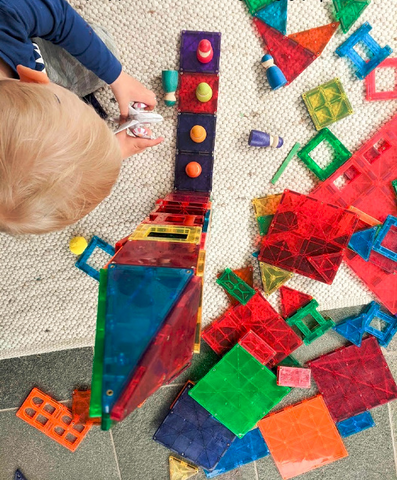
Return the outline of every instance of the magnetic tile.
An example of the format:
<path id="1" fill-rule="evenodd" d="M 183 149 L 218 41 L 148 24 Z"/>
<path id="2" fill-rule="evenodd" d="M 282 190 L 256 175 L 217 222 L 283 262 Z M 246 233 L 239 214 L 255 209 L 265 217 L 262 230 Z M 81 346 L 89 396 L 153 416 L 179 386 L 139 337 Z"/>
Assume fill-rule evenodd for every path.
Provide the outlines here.
<path id="1" fill-rule="evenodd" d="M 191 361 L 193 354 L 198 309 L 200 305 L 202 292 L 202 279 L 194 275 L 189 282 L 181 295 L 167 316 L 155 338 L 139 360 L 135 371 L 112 409 L 111 416 L 113 420 L 121 421 L 164 384 L 169 383 L 188 367 Z"/>
<path id="2" fill-rule="evenodd" d="M 264 216 L 274 215 L 282 198 L 282 194 L 275 194 L 273 195 L 266 195 L 268 196 L 253 199 L 252 202 L 255 214 L 257 218 Z"/>
<path id="3" fill-rule="evenodd" d="M 228 293 L 238 300 L 242 305 L 246 305 L 249 300 L 255 295 L 255 290 L 249 285 L 245 282 L 229 268 L 226 268 L 222 274 L 217 278 L 216 283 L 223 287 Z"/>
<path id="4" fill-rule="evenodd" d="M 356 76 L 360 79 L 363 79 L 392 53 L 393 50 L 387 45 L 382 48 L 373 38 L 369 33 L 372 29 L 372 26 L 367 22 L 365 22 L 346 40 L 336 49 L 335 53 L 341 57 L 347 57 L 353 63 Z M 370 56 L 369 61 L 358 54 L 354 48 L 358 43 L 363 44 L 370 52 Z"/>
<path id="5" fill-rule="evenodd" d="M 114 247 L 108 244 L 103 240 L 96 236 L 93 236 L 84 252 L 79 258 L 75 264 L 75 266 L 93 278 L 99 281 L 99 271 L 91 266 L 89 263 L 90 257 L 93 256 L 94 252 L 97 248 L 109 255 L 109 259 L 114 256 L 115 252 Z"/>
<path id="6" fill-rule="evenodd" d="M 348 456 L 348 453 L 324 402 L 320 395 L 275 413 L 261 420 L 258 425 L 279 471 L 283 479 L 289 479 Z"/>
<path id="7" fill-rule="evenodd" d="M 219 74 L 220 51 L 221 41 L 221 33 L 217 32 L 189 31 L 183 30 L 181 36 L 180 61 L 180 72 L 210 73 Z M 204 39 L 209 40 L 213 50 L 213 57 L 211 61 L 207 63 L 201 63 L 197 58 L 197 49 L 200 41 Z"/>
<path id="8" fill-rule="evenodd" d="M 266 50 L 274 58 L 274 62 L 283 72 L 289 84 L 303 72 L 317 57 L 314 53 L 300 45 L 296 42 L 257 18 L 254 18 L 254 23 L 265 44 Z"/>
<path id="9" fill-rule="evenodd" d="M 157 212 L 155 213 L 150 213 L 142 223 L 165 225 L 196 226 L 203 227 L 205 219 L 203 215 L 191 215 L 175 214 L 164 212 Z M 117 263 L 116 261 L 111 263 Z"/>
<path id="10" fill-rule="evenodd" d="M 238 343 L 257 360 L 262 364 L 265 365 L 273 358 L 275 357 L 276 353 L 266 342 L 253 332 L 250 331 L 242 337 Z"/>
<path id="11" fill-rule="evenodd" d="M 367 316 L 365 313 L 357 316 L 349 317 L 343 320 L 333 327 L 333 328 L 337 333 L 345 338 L 355 345 L 359 347 L 361 346 L 363 336 L 365 332 L 364 328 L 367 321 Z"/>
<path id="12" fill-rule="evenodd" d="M 244 267 L 237 269 L 233 269 L 232 272 L 236 275 L 243 281 L 251 287 L 253 287 L 253 267 L 250 265 L 246 266 L 248 267 Z M 225 291 L 231 304 L 236 305 L 240 303 L 237 299 L 226 291 Z M 217 276 L 218 279 L 221 275 L 221 273 L 220 272 Z"/>
<path id="13" fill-rule="evenodd" d="M 253 14 L 259 10 L 272 3 L 272 0 L 245 0 L 245 2 L 247 5 L 251 14 Z"/>
<path id="14" fill-rule="evenodd" d="M 388 100 L 397 98 L 397 58 L 387 58 L 373 70 L 365 77 L 366 93 L 366 100 L 371 101 Z M 377 91 L 376 86 L 376 72 L 380 69 L 384 68 L 393 68 L 394 70 L 395 82 L 393 90 L 389 91 Z"/>
<path id="15" fill-rule="evenodd" d="M 277 371 L 277 384 L 282 386 L 286 386 L 300 388 L 311 388 L 311 373 L 310 369 L 284 366 L 278 366 Z"/>
<path id="16" fill-rule="evenodd" d="M 340 21 L 343 33 L 347 33 L 348 31 L 361 15 L 365 9 L 369 4 L 371 0 L 333 0 L 333 5 L 335 12 L 336 19 Z"/>
<path id="17" fill-rule="evenodd" d="M 259 263 L 262 285 L 264 293 L 268 296 L 277 290 L 293 276 L 293 273 L 287 271 L 269 264 L 260 261 Z"/>
<path id="18" fill-rule="evenodd" d="M 351 345 L 322 356 L 315 360 L 309 362 L 308 365 L 311 369 L 313 378 L 322 394 L 333 419 L 337 421 L 341 421 L 377 406 L 388 402 L 397 398 L 397 386 L 391 374 L 377 341 L 373 336 L 362 341 L 361 347 Z"/>
<path id="19" fill-rule="evenodd" d="M 377 303 L 373 301 L 369 305 L 365 313 L 366 320 L 364 324 L 364 331 L 374 336 L 378 339 L 378 343 L 382 346 L 386 348 L 387 347 L 397 331 L 397 316 L 393 316 L 381 310 L 381 306 Z M 374 319 L 381 323 L 381 327 L 377 328 L 371 323 Z"/>
<path id="20" fill-rule="evenodd" d="M 376 236 L 372 249 L 393 261 L 397 261 L 397 217 L 389 215 L 384 223 L 379 230 Z"/>
<path id="21" fill-rule="evenodd" d="M 187 226 L 162 225 L 140 224 L 130 236 L 128 240 L 141 240 L 159 242 L 161 241 L 166 242 L 171 242 L 190 243 L 199 244 L 201 240 L 201 235 L 202 231 L 201 227 Z"/>
<path id="22" fill-rule="evenodd" d="M 303 275 L 328 284 L 332 283 L 342 259 L 344 251 L 355 228 L 358 219 L 356 215 L 348 210 L 318 201 L 312 197 L 285 190 L 267 235 L 262 240 L 259 260 L 285 270 Z"/>
<path id="23" fill-rule="evenodd" d="M 238 343 L 224 356 L 212 370 L 189 391 L 189 395 L 193 398 L 239 438 L 241 438 L 251 430 L 261 418 L 265 415 L 289 393 L 290 388 L 277 386 L 276 376 L 265 366 L 260 363 Z"/>
<path id="24" fill-rule="evenodd" d="M 169 456 L 169 464 L 170 480 L 187 480 L 197 475 L 198 473 L 198 467 L 190 464 L 173 456 Z"/>
<path id="25" fill-rule="evenodd" d="M 203 331 L 202 337 L 218 355 L 224 354 L 229 350 L 237 343 L 239 339 L 251 330 L 268 343 L 270 347 L 276 351 L 276 355 L 267 365 L 271 367 L 277 364 L 302 344 L 302 341 L 285 321 L 273 308 L 267 300 L 258 292 L 257 292 L 246 305 L 238 305 L 229 309 L 226 313 L 206 327 Z"/>
<path id="26" fill-rule="evenodd" d="M 379 229 L 377 226 L 368 229 L 362 230 L 354 233 L 351 238 L 348 246 L 365 260 L 368 261 L 370 257 L 371 252 L 375 239 L 377 233 Z"/>
<path id="27" fill-rule="evenodd" d="M 281 286 L 280 290 L 281 312 L 283 317 L 286 318 L 292 316 L 299 309 L 307 305 L 312 300 L 311 296 L 303 292 L 290 288 L 291 287 Z"/>
<path id="28" fill-rule="evenodd" d="M 280 32 L 285 35 L 286 33 L 287 18 L 288 0 L 278 0 L 280 1 L 273 2 L 269 4 L 257 12 L 255 16 L 264 21 L 268 25 L 274 28 Z"/>
<path id="29" fill-rule="evenodd" d="M 184 152 L 204 153 L 211 154 L 214 150 L 216 127 L 216 116 L 207 114 L 178 113 L 177 136 L 177 149 L 181 152 L 186 153 Z M 190 133 L 191 129 L 196 125 L 199 125 L 206 129 L 207 135 L 205 140 L 201 143 L 196 143 L 191 140 Z"/>
<path id="30" fill-rule="evenodd" d="M 171 309 L 184 290 L 193 274 L 193 270 L 156 267 L 147 267 L 111 264 L 108 269 L 107 300 L 105 330 L 104 359 L 102 393 L 102 405 L 103 413 L 109 414 L 127 382 L 135 370 L 139 359 L 159 330 Z"/>
<path id="31" fill-rule="evenodd" d="M 175 164 L 175 177 L 174 186 L 177 191 L 185 190 L 210 192 L 212 188 L 213 165 L 214 161 L 213 155 L 199 154 L 180 153 L 176 155 Z M 202 170 L 200 175 L 198 177 L 194 178 L 189 177 L 186 173 L 186 166 L 191 162 L 196 162 L 200 164 Z"/>
<path id="32" fill-rule="evenodd" d="M 339 22 L 332 22 L 332 23 L 318 27 L 288 35 L 289 39 L 290 38 L 305 48 L 309 50 L 317 56 L 320 56 L 322 52 L 333 36 L 339 26 Z"/>
<path id="33" fill-rule="evenodd" d="M 192 387 L 189 383 L 184 389 L 153 436 L 154 440 L 180 455 L 195 464 L 205 469 L 212 470 L 217 464 L 235 438 L 235 435 L 225 427 L 191 397 L 188 394 Z"/>
<path id="34" fill-rule="evenodd" d="M 270 453 L 264 440 L 258 428 L 255 428 L 246 434 L 242 439 L 236 438 L 228 449 L 225 454 L 212 472 L 204 471 L 207 478 L 213 478 L 235 469 L 241 466 L 269 455 Z"/>
<path id="35" fill-rule="evenodd" d="M 302 96 L 316 129 L 319 130 L 336 122 L 352 114 L 353 110 L 349 100 L 345 92 L 342 84 L 337 77 L 309 91 L 302 94 Z"/>
<path id="36" fill-rule="evenodd" d="M 347 437 L 355 434 L 365 430 L 374 426 L 375 424 L 369 411 L 365 411 L 365 412 L 337 423 L 335 423 L 342 437 Z"/>
<path id="37" fill-rule="evenodd" d="M 198 260 L 200 244 L 190 243 L 173 242 L 171 238 L 169 242 L 160 241 L 156 242 L 155 241 L 137 240 L 127 241 L 121 249 L 116 254 L 112 259 L 112 263 L 117 264 L 121 264 L 143 266 L 152 266 L 182 268 L 192 268 L 196 266 Z"/>
<path id="38" fill-rule="evenodd" d="M 178 111 L 182 112 L 210 114 L 215 114 L 217 110 L 218 97 L 219 81 L 218 75 L 195 73 L 180 73 L 180 79 L 179 94 Z M 201 83 L 206 83 L 212 88 L 212 98 L 206 102 L 200 102 L 196 96 L 196 88 Z"/>
<path id="39" fill-rule="evenodd" d="M 297 154 L 299 158 L 303 161 L 309 170 L 321 180 L 325 180 L 346 162 L 352 155 L 334 134 L 326 128 L 323 128 L 320 132 L 307 143 Z M 323 142 L 326 142 L 333 152 L 333 158 L 331 162 L 323 168 L 317 164 L 310 154 Z"/>

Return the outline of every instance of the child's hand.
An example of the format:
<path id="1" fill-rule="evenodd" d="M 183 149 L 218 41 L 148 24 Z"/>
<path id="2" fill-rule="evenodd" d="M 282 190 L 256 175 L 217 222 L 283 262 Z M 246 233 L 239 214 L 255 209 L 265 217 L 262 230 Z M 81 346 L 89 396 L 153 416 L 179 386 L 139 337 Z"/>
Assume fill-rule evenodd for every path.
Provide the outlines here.
<path id="1" fill-rule="evenodd" d="M 125 130 L 116 135 L 116 137 L 119 142 L 123 159 L 129 158 L 131 156 L 140 153 L 149 147 L 152 147 L 161 143 L 165 138 L 161 137 L 154 139 L 146 139 L 135 137 L 129 136 Z"/>
<path id="2" fill-rule="evenodd" d="M 122 71 L 120 75 L 110 86 L 113 92 L 119 105 L 121 117 L 128 117 L 128 107 L 131 102 L 138 102 L 145 103 L 150 109 L 154 108 L 157 102 L 154 93 L 145 87 L 135 79 Z"/>

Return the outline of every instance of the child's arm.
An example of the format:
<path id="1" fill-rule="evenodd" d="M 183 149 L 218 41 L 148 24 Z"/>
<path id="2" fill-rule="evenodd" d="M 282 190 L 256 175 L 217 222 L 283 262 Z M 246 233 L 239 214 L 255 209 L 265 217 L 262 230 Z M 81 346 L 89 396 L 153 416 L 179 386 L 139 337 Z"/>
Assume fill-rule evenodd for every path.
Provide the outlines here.
<path id="1" fill-rule="evenodd" d="M 113 83 L 120 75 L 122 68 L 120 63 L 91 28 L 65 0 L 0 0 L 0 55 L 16 72 L 16 66 L 20 64 L 36 70 L 41 68 L 36 64 L 35 54 L 30 38 L 35 37 L 42 38 L 60 46 L 69 52 L 87 68 L 94 72 L 97 76 L 109 84 Z"/>

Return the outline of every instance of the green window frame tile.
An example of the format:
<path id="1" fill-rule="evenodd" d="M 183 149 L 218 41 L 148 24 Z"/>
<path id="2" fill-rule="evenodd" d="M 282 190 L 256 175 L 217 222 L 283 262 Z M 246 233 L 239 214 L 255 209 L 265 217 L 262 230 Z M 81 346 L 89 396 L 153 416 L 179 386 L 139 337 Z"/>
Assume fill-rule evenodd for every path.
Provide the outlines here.
<path id="1" fill-rule="evenodd" d="M 245 305 L 255 294 L 255 290 L 251 287 L 234 273 L 231 269 L 227 268 L 222 274 L 216 281 L 220 285 L 231 295 L 238 300 L 241 304 Z"/>
<path id="2" fill-rule="evenodd" d="M 330 176 L 349 159 L 352 155 L 351 153 L 333 133 L 329 129 L 324 128 L 299 151 L 297 155 L 305 164 L 309 170 L 321 180 L 324 181 Z M 324 168 L 321 168 L 310 155 L 310 153 L 323 142 L 327 142 L 331 147 L 335 153 L 334 160 Z"/>
<path id="3" fill-rule="evenodd" d="M 317 301 L 314 299 L 304 307 L 301 308 L 293 315 L 285 320 L 289 326 L 295 326 L 302 334 L 304 343 L 308 345 L 321 336 L 327 331 L 335 326 L 335 322 L 330 319 L 325 319 L 317 309 L 319 305 Z M 309 328 L 304 321 L 306 316 L 311 316 L 316 323 L 315 328 Z"/>

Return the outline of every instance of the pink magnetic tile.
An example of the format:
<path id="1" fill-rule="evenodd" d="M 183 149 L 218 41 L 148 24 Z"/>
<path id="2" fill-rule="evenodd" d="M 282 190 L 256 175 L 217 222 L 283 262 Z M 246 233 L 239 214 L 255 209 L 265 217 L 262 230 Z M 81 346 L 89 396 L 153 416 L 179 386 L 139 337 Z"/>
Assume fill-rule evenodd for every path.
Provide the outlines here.
<path id="1" fill-rule="evenodd" d="M 277 370 L 277 384 L 281 386 L 286 386 L 300 388 L 311 388 L 311 373 L 310 369 L 304 368 L 300 368 L 284 366 L 279 366 Z"/>
<path id="2" fill-rule="evenodd" d="M 388 100 L 397 98 L 397 58 L 389 58 L 385 60 L 365 78 L 366 92 L 366 101 Z M 376 72 L 381 69 L 385 68 L 391 68 L 395 69 L 394 75 L 395 75 L 394 89 L 390 91 L 376 91 Z"/>

